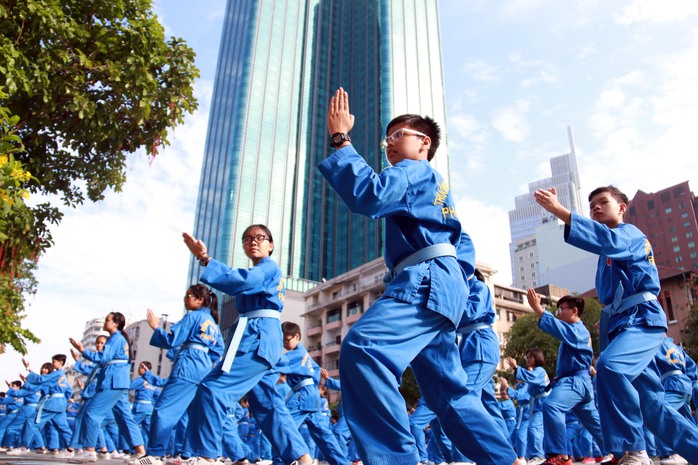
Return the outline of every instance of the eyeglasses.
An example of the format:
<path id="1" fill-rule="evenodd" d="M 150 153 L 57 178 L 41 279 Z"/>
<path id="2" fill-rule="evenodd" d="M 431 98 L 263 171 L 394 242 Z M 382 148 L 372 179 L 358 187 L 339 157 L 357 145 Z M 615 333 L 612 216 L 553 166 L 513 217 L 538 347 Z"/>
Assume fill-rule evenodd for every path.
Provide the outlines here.
<path id="1" fill-rule="evenodd" d="M 260 244 L 266 240 L 270 240 L 267 236 L 263 235 L 256 235 L 254 236 L 244 236 L 242 239 L 243 244 L 247 245 L 251 243 L 253 240 L 257 243 Z"/>
<path id="2" fill-rule="evenodd" d="M 411 129 L 405 128 L 400 128 L 395 131 L 389 136 L 388 136 L 382 141 L 381 146 L 385 148 L 390 142 L 397 141 L 401 139 L 407 135 L 413 135 L 421 137 L 429 137 L 425 134 Z"/>

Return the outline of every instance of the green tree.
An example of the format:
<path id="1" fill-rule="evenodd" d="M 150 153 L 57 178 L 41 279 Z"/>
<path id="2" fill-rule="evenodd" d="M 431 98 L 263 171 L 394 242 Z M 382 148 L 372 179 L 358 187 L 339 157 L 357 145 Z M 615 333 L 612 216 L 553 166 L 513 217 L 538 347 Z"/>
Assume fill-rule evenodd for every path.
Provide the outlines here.
<path id="1" fill-rule="evenodd" d="M 36 283 L 33 274 L 36 264 L 37 251 L 43 242 L 51 238 L 47 236 L 47 230 L 37 223 L 35 211 L 27 206 L 24 201 L 30 196 L 25 186 L 32 177 L 14 157 L 24 149 L 15 127 L 19 117 L 11 115 L 7 108 L 0 107 L 0 344 L 8 343 L 17 350 L 24 353 L 26 340 L 38 342 L 37 338 L 28 330 L 21 327 L 21 322 L 24 317 L 24 307 L 23 294 L 35 293 Z M 0 99 L 4 95 L 0 89 Z"/>
<path id="2" fill-rule="evenodd" d="M 193 112 L 197 106 L 193 93 L 193 82 L 198 75 L 193 52 L 180 38 L 165 39 L 164 30 L 153 13 L 151 0 L 114 0 L 105 2 L 88 0 L 5 0 L 0 5 L 0 72 L 4 79 L 4 94 L 0 95 L 4 148 L 0 155 L 30 176 L 21 180 L 16 188 L 26 192 L 54 195 L 66 205 L 74 207 L 87 200 L 102 200 L 107 190 L 120 191 L 126 179 L 126 155 L 144 148 L 150 156 L 155 156 L 160 146 L 168 144 L 169 130 L 182 123 L 185 114 Z M 15 203 L 16 208 L 5 208 L 0 227 L 3 262 L 12 262 L 13 270 L 6 266 L 1 269 L 0 308 L 13 324 L 7 332 L 5 322 L 0 321 L 0 343 L 9 342 L 22 353 L 24 344 L 9 341 L 23 309 L 22 295 L 34 292 L 36 284 L 32 274 L 38 257 L 51 243 L 47 225 L 60 222 L 61 214 L 56 205 L 45 203 L 33 208 Z"/>
<path id="3" fill-rule="evenodd" d="M 409 366 L 405 371 L 402 376 L 401 384 L 399 389 L 402 395 L 405 400 L 406 405 L 414 407 L 418 401 L 421 396 L 421 392 L 419 388 L 411 368 Z"/>

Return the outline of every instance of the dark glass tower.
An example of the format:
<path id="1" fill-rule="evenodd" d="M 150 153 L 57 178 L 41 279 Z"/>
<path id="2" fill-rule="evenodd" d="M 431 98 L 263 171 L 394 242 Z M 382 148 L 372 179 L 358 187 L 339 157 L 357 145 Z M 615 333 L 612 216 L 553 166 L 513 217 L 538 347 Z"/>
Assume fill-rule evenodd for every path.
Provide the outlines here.
<path id="1" fill-rule="evenodd" d="M 330 96 L 339 85 L 349 92 L 351 110 L 357 120 L 351 135 L 354 146 L 378 172 L 382 167 L 385 155 L 379 146 L 387 124 L 394 115 L 409 113 L 429 114 L 445 127 L 445 115 L 437 0 L 229 0 L 222 34 L 198 199 L 194 235 L 207 243 L 211 255 L 236 267 L 250 266 L 241 246 L 242 231 L 252 223 L 268 224 L 275 238 L 274 258 L 287 276 L 316 281 L 335 276 L 383 255 L 383 223 L 351 214 L 318 175 L 316 167 L 329 153 L 326 113 Z M 448 155 L 445 140 L 435 159 L 435 166 L 448 179 Z M 190 280 L 196 280 L 200 272 L 197 262 L 191 261 Z"/>

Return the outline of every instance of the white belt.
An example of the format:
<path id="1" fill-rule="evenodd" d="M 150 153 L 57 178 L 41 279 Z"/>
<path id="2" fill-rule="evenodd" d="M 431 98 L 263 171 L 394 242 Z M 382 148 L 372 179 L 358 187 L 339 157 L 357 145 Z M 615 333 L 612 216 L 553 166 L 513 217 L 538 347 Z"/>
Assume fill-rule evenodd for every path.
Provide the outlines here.
<path id="1" fill-rule="evenodd" d="M 254 318 L 274 318 L 280 320 L 280 313 L 278 310 L 266 309 L 260 309 L 242 313 L 239 316 L 237 326 L 233 335 L 231 342 L 226 351 L 221 369 L 224 372 L 229 373 L 231 368 L 243 335 L 249 319 Z"/>

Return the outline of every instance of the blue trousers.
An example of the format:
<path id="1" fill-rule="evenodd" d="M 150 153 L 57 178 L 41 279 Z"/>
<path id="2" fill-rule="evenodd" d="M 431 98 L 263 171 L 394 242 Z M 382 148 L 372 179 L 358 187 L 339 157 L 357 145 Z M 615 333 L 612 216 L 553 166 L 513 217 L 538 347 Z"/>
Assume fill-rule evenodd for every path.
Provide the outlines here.
<path id="1" fill-rule="evenodd" d="M 23 443 L 23 431 L 27 421 L 35 421 L 37 408 L 33 406 L 24 405 L 19 410 L 13 420 L 8 424 L 5 435 L 5 439 L 9 446 L 16 447 L 30 447 L 32 443 Z M 41 447 L 44 446 L 43 437 L 39 437 L 38 445 Z"/>
<path id="2" fill-rule="evenodd" d="M 72 433 L 68 425 L 65 412 L 53 412 L 42 410 L 41 420 L 38 424 L 35 422 L 36 416 L 30 419 L 26 423 L 22 433 L 22 444 L 31 444 L 35 436 L 42 436 L 41 432 L 45 426 L 54 427 L 64 442 L 69 443 Z"/>
<path id="3" fill-rule="evenodd" d="M 80 432 L 79 441 L 84 447 L 96 447 L 98 432 L 102 423 L 110 411 L 112 411 L 120 432 L 124 437 L 130 447 L 143 445 L 143 440 L 138 426 L 132 416 L 128 401 L 128 389 L 105 389 L 96 391 L 95 395 L 91 399 L 86 408 Z"/>
<path id="4" fill-rule="evenodd" d="M 367 465 L 414 465 L 420 460 L 414 438 L 410 432 L 408 415 L 398 388 L 403 373 L 410 364 L 428 407 L 435 412 L 444 430 L 455 446 L 465 450 L 481 465 L 513 463 L 516 456 L 498 426 L 483 407 L 479 394 L 468 389 L 457 346 L 454 323 L 442 315 L 427 309 L 428 283 L 422 285 L 415 297 L 416 302 L 409 303 L 384 295 L 356 322 L 342 342 L 340 364 L 340 373 L 345 415 L 363 462 Z"/>
<path id="5" fill-rule="evenodd" d="M 424 403 L 420 402 L 415 409 L 415 410 L 409 417 L 409 423 L 410 431 L 414 438 L 418 453 L 420 462 L 427 463 L 428 459 L 426 439 L 425 429 L 435 417 L 435 415 Z"/>
<path id="6" fill-rule="evenodd" d="M 566 438 L 566 414 L 572 411 L 581 423 L 592 435 L 598 443 L 603 444 L 603 440 L 598 412 L 595 406 L 591 378 L 587 376 L 573 376 L 559 379 L 543 404 L 543 421 L 545 433 L 543 443 L 544 453 L 549 456 L 567 453 Z"/>
<path id="7" fill-rule="evenodd" d="M 543 442 L 544 432 L 544 428 L 542 410 L 540 406 L 545 401 L 541 399 L 531 399 L 531 403 L 534 407 L 530 407 L 529 414 L 527 437 L 526 453 L 528 458 L 539 457 L 544 457 Z"/>
<path id="8" fill-rule="evenodd" d="M 512 439 L 516 453 L 520 457 L 527 458 L 527 453 L 528 431 L 530 410 L 528 405 L 522 405 L 517 408 L 517 421 L 515 430 L 513 434 Z"/>
<path id="9" fill-rule="evenodd" d="M 676 410 L 691 423 L 693 419 L 691 415 L 690 404 L 691 395 L 688 393 L 672 391 L 665 391 L 665 395 L 664 398 L 666 403 L 671 407 Z M 661 440 L 657 440 L 656 442 L 657 456 L 664 457 L 672 454 L 675 452 Z"/>
<path id="10" fill-rule="evenodd" d="M 655 370 L 653 357 L 664 339 L 664 329 L 631 326 L 616 335 L 599 357 L 597 365 L 597 385 L 599 410 L 605 449 L 614 453 L 646 449 L 642 430 L 643 420 L 650 431 L 687 460 L 693 463 L 698 463 L 698 427 L 684 418 L 664 401 L 664 389 Z"/>
<path id="11" fill-rule="evenodd" d="M 284 461 L 289 463 L 309 452 L 286 407 L 284 399 L 275 389 L 278 373 L 270 373 L 271 368 L 265 360 L 252 351 L 242 354 L 237 354 L 230 372 L 226 373 L 215 367 L 201 382 L 189 410 L 189 422 L 184 449 L 193 455 L 214 459 L 221 455 L 221 443 L 223 427 L 227 416 L 227 406 L 231 405 L 247 394 L 247 400 L 260 428 L 274 445 Z"/>
<path id="12" fill-rule="evenodd" d="M 237 422 L 235 415 L 228 414 L 223 430 L 222 445 L 223 455 L 228 457 L 233 462 L 247 458 L 240 438 L 238 433 Z M 249 457 L 250 461 L 258 457 Z"/>
<path id="13" fill-rule="evenodd" d="M 164 456 L 168 451 L 171 433 L 180 419 L 185 413 L 196 393 L 197 389 L 197 384 L 191 381 L 175 378 L 170 378 L 163 388 L 155 404 L 150 423 L 150 429 L 148 451 L 149 454 L 155 456 Z"/>
<path id="14" fill-rule="evenodd" d="M 347 465 L 349 461 L 346 455 L 342 450 L 336 438 L 332 432 L 328 418 L 319 411 L 309 413 L 305 421 L 308 431 L 312 439 L 320 450 L 326 461 L 333 465 Z"/>

